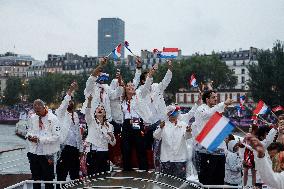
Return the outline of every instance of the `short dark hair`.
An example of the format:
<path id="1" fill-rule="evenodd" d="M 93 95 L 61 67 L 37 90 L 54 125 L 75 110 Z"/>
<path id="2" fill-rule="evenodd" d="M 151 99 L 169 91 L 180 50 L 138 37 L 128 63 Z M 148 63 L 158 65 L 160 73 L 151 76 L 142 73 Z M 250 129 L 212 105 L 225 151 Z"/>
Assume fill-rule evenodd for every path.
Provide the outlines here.
<path id="1" fill-rule="evenodd" d="M 267 147 L 267 151 L 277 150 L 279 152 L 284 150 L 284 147 L 282 143 L 278 142 L 274 142 L 272 143 Z"/>
<path id="2" fill-rule="evenodd" d="M 148 71 L 144 71 L 140 76 L 140 84 L 142 84 L 142 81 L 145 81 L 148 73 Z"/>
<path id="3" fill-rule="evenodd" d="M 216 91 L 212 90 L 207 90 L 209 91 L 205 91 L 202 96 L 202 99 L 203 103 L 207 104 L 206 103 L 206 100 L 208 97 L 209 99 L 212 93 L 216 93 Z"/>

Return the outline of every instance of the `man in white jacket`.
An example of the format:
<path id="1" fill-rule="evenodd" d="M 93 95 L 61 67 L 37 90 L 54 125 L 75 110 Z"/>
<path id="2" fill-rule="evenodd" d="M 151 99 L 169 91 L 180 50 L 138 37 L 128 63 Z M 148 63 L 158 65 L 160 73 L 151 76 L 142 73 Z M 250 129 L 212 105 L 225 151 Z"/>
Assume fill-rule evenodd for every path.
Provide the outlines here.
<path id="1" fill-rule="evenodd" d="M 93 71 L 86 83 L 86 87 L 84 91 L 85 99 L 81 112 L 84 113 L 87 105 L 88 100 L 86 99 L 91 95 L 93 98 L 92 103 L 92 107 L 96 107 L 99 105 L 97 104 L 101 104 L 105 107 L 106 113 L 106 117 L 108 121 L 112 121 L 111 110 L 110 103 L 110 99 L 115 99 L 120 97 L 123 93 L 123 87 L 121 86 L 118 87 L 114 90 L 109 87 L 109 85 L 105 84 L 103 83 L 105 82 L 98 81 L 98 80 L 102 73 L 103 67 L 107 62 L 107 58 L 103 58 L 105 59 L 102 59 L 100 65 L 96 68 Z M 90 112 L 94 112 L 94 108 L 92 108 Z"/>
<path id="2" fill-rule="evenodd" d="M 59 108 L 55 112 L 61 124 L 61 149 L 62 147 L 61 155 L 57 162 L 56 173 L 57 171 L 57 181 L 65 181 L 69 171 L 69 173 L 71 180 L 79 179 L 80 163 L 80 154 L 82 154 L 83 150 L 82 137 L 80 131 L 79 120 L 78 115 L 75 111 L 75 105 L 73 100 L 71 96 L 73 92 L 77 87 L 77 83 L 73 82 L 70 87 Z"/>
<path id="3" fill-rule="evenodd" d="M 32 180 L 37 180 L 52 181 L 54 178 L 54 159 L 53 155 L 59 151 L 60 141 L 59 142 L 60 134 L 60 127 L 59 122 L 56 116 L 52 112 L 48 110 L 43 101 L 38 99 L 33 102 L 33 107 L 35 114 L 31 115 L 29 122 L 28 132 L 27 132 L 26 136 L 29 149 L 27 155 L 30 163 L 30 167 L 32 175 Z M 33 187 L 35 189 L 39 189 L 41 188 L 40 184 L 34 184 Z M 46 184 L 46 188 L 49 189 L 53 188 L 53 184 Z"/>
<path id="4" fill-rule="evenodd" d="M 223 184 L 224 180 L 225 172 L 225 158 L 224 151 L 225 150 L 221 149 L 221 153 L 217 152 L 213 153 L 208 152 L 207 150 L 195 142 L 194 149 L 194 160 L 193 162 L 197 170 L 198 174 L 199 181 L 203 184 L 216 185 Z M 217 94 L 214 90 L 210 90 L 204 92 L 202 96 L 203 104 L 198 107 L 194 115 L 195 119 L 194 123 L 192 125 L 192 134 L 194 139 L 200 133 L 205 125 L 212 115 L 216 112 L 223 112 L 228 105 L 232 104 L 232 100 L 228 99 L 224 102 L 217 104 Z M 213 169 L 214 166 L 217 169 Z"/>

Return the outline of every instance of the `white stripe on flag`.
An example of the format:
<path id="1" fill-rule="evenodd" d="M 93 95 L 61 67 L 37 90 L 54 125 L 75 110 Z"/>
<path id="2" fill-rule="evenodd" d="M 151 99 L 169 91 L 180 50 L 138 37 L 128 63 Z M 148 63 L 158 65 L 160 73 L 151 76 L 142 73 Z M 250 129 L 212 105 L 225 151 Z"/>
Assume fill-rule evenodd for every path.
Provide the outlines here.
<path id="1" fill-rule="evenodd" d="M 178 52 L 161 52 L 161 55 L 164 56 L 178 56 Z"/>
<path id="2" fill-rule="evenodd" d="M 228 123 L 229 121 L 226 119 L 222 117 L 211 130 L 203 140 L 200 144 L 206 148 L 208 148 L 213 142 L 216 138 L 218 136 Z"/>
<path id="3" fill-rule="evenodd" d="M 267 109 L 267 106 L 265 104 L 261 109 L 259 113 L 259 114 L 263 114 L 266 113 Z"/>

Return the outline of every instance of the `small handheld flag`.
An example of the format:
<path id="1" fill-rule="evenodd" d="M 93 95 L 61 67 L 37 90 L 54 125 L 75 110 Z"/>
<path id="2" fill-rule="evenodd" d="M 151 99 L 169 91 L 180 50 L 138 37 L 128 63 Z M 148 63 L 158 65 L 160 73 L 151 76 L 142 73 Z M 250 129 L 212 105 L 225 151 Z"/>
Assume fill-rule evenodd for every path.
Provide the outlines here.
<path id="1" fill-rule="evenodd" d="M 159 53 L 158 52 L 159 58 L 176 58 L 178 55 L 178 50 L 179 52 L 178 48 L 163 48 L 163 51 Z"/>
<path id="2" fill-rule="evenodd" d="M 260 100 L 257 105 L 254 111 L 253 112 L 254 115 L 264 114 L 268 113 L 269 109 L 267 105 L 261 100 Z"/>
<path id="3" fill-rule="evenodd" d="M 113 58 L 116 59 L 120 58 L 121 54 L 121 50 L 122 46 L 120 43 L 112 52 L 113 54 Z"/>
<path id="4" fill-rule="evenodd" d="M 198 87 L 197 81 L 194 74 L 192 74 L 190 78 L 189 83 L 192 87 Z"/>
<path id="5" fill-rule="evenodd" d="M 212 152 L 215 151 L 228 135 L 235 129 L 235 125 L 232 124 L 229 119 L 223 116 L 220 113 L 216 112 L 215 113 L 207 122 L 202 130 L 196 138 L 196 141 L 208 150 Z"/>

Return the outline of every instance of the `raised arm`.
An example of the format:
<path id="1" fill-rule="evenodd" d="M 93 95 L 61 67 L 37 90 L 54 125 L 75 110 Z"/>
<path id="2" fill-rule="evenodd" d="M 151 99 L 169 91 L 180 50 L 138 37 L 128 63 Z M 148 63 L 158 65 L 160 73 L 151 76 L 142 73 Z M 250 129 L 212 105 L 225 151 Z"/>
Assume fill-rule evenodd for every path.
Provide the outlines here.
<path id="1" fill-rule="evenodd" d="M 70 86 L 68 91 L 67 92 L 67 93 L 58 109 L 55 112 L 56 115 L 60 118 L 62 118 L 65 114 L 67 110 L 68 104 L 69 106 L 69 101 L 71 100 L 71 96 L 74 90 L 75 91 L 78 87 L 78 86 L 76 82 L 73 82 Z"/>
<path id="2" fill-rule="evenodd" d="M 135 75 L 133 79 L 133 82 L 132 82 L 134 86 L 134 88 L 135 90 L 138 86 L 140 82 L 140 77 L 142 73 L 142 63 L 139 57 L 137 60 L 136 58 L 136 70 Z"/>
<path id="3" fill-rule="evenodd" d="M 165 91 L 165 90 L 168 86 L 171 81 L 172 77 L 172 71 L 173 67 L 172 65 L 172 61 L 168 60 L 167 61 L 168 65 L 168 69 L 163 79 L 158 85 L 159 88 L 161 92 Z"/>
<path id="4" fill-rule="evenodd" d="M 255 158 L 255 161 L 257 169 L 260 175 L 262 180 L 269 186 L 273 188 L 278 188 L 276 189 L 284 188 L 284 172 L 280 173 L 277 173 L 272 170 L 272 166 L 270 162 L 269 164 L 269 157 L 263 144 L 254 136 L 250 134 L 247 134 L 245 139 L 252 147 L 255 150 L 257 154 Z"/>

